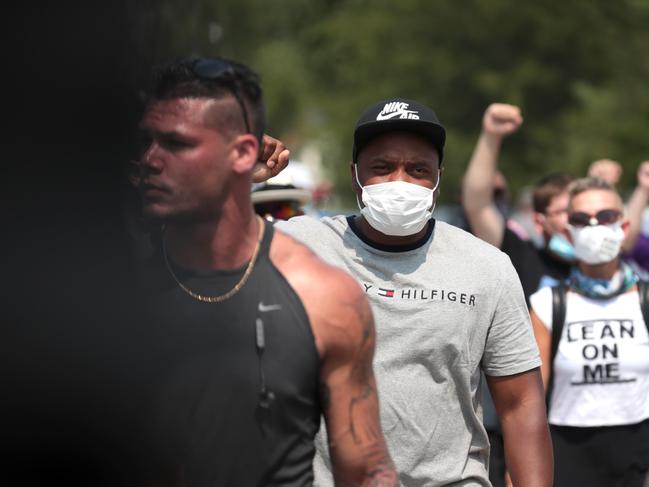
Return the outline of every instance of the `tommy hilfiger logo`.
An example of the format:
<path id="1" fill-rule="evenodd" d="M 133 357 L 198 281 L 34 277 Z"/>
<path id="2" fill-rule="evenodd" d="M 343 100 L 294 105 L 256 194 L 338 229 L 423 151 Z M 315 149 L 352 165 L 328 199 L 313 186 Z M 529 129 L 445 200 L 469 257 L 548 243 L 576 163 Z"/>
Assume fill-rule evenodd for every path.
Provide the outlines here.
<path id="1" fill-rule="evenodd" d="M 417 111 L 413 110 L 408 110 L 409 104 L 401 102 L 391 102 L 386 104 L 378 115 L 377 114 L 376 120 L 379 121 L 397 118 L 402 119 L 418 119 L 420 118 Z"/>
<path id="2" fill-rule="evenodd" d="M 376 293 L 380 296 L 387 297 L 394 297 L 394 290 L 386 289 L 382 288 L 378 288 L 378 293 Z"/>
<path id="3" fill-rule="evenodd" d="M 378 296 L 384 298 L 389 298 L 403 300 L 411 300 L 444 301 L 455 302 L 469 306 L 474 307 L 476 303 L 476 296 L 472 294 L 441 289 L 420 289 L 414 288 L 392 289 L 377 287 L 371 284 L 363 283 L 366 294 Z"/>

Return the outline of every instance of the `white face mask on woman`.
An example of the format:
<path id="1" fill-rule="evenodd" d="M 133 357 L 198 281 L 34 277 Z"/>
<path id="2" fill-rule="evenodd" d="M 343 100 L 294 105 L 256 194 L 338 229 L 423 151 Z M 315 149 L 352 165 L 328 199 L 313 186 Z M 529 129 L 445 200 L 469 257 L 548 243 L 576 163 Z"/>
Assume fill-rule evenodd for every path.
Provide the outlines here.
<path id="1" fill-rule="evenodd" d="M 439 170 L 436 186 L 432 189 L 403 181 L 396 181 L 363 186 L 359 182 L 356 164 L 355 173 L 357 183 L 362 189 L 362 200 L 364 207 L 360 205 L 357 197 L 357 203 L 365 220 L 376 230 L 386 235 L 395 236 L 406 236 L 415 234 L 422 230 L 432 215 L 434 208 L 434 193 L 439 184 L 440 178 Z"/>
<path id="2" fill-rule="evenodd" d="M 609 224 L 578 227 L 567 225 L 573 240 L 574 249 L 576 258 L 588 264 L 594 265 L 601 264 L 613 261 L 619 254 L 625 236 L 621 221 Z"/>

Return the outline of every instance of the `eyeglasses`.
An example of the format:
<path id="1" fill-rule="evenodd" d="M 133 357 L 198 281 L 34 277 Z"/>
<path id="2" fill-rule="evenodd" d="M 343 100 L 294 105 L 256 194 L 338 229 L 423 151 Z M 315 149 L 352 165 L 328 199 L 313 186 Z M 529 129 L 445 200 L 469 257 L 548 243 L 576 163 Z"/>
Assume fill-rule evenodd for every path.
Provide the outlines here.
<path id="1" fill-rule="evenodd" d="M 568 223 L 574 227 L 581 227 L 597 225 L 608 225 L 617 222 L 621 216 L 621 211 L 614 209 L 605 209 L 599 211 L 594 215 L 590 215 L 584 212 L 573 212 L 568 215 Z"/>
<path id="2" fill-rule="evenodd" d="M 231 64 L 225 61 L 216 59 L 197 59 L 189 66 L 194 74 L 206 80 L 220 81 L 227 85 L 228 88 L 239 104 L 246 130 L 246 133 L 251 133 L 247 112 L 240 93 L 234 78 L 235 76 L 235 69 Z"/>

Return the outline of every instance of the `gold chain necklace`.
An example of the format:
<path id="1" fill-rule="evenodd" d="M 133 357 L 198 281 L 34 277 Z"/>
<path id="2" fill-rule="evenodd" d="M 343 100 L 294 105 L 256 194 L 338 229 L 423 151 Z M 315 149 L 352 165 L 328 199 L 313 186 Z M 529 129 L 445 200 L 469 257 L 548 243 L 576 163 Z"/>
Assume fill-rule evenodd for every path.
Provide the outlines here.
<path id="1" fill-rule="evenodd" d="M 259 252 L 265 226 L 263 221 L 258 215 L 257 217 L 259 224 L 259 233 L 257 242 L 254 251 L 242 277 L 233 288 L 224 294 L 217 296 L 205 296 L 193 291 L 186 286 L 178 279 L 171 266 L 168 259 L 166 247 L 166 239 L 163 238 L 163 254 L 166 266 L 169 272 L 181 289 L 198 301 L 210 303 L 218 303 L 227 300 L 238 292 L 245 285 L 251 274 Z"/>

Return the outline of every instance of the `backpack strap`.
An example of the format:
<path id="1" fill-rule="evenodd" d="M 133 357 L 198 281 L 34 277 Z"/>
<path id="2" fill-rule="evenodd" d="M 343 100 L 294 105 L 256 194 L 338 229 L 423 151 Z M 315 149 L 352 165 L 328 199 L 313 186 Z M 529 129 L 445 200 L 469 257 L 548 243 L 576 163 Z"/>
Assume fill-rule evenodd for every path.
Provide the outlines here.
<path id="1" fill-rule="evenodd" d="M 567 288 L 564 282 L 552 287 L 552 329 L 550 361 L 550 372 L 548 380 L 548 386 L 546 392 L 546 404 L 549 408 L 550 399 L 552 394 L 554 372 L 553 374 L 554 361 L 562 334 L 563 327 L 565 322 L 566 310 L 566 300 Z"/>
<path id="2" fill-rule="evenodd" d="M 637 283 L 640 305 L 640 306 L 644 322 L 649 332 L 649 282 L 641 280 Z"/>

